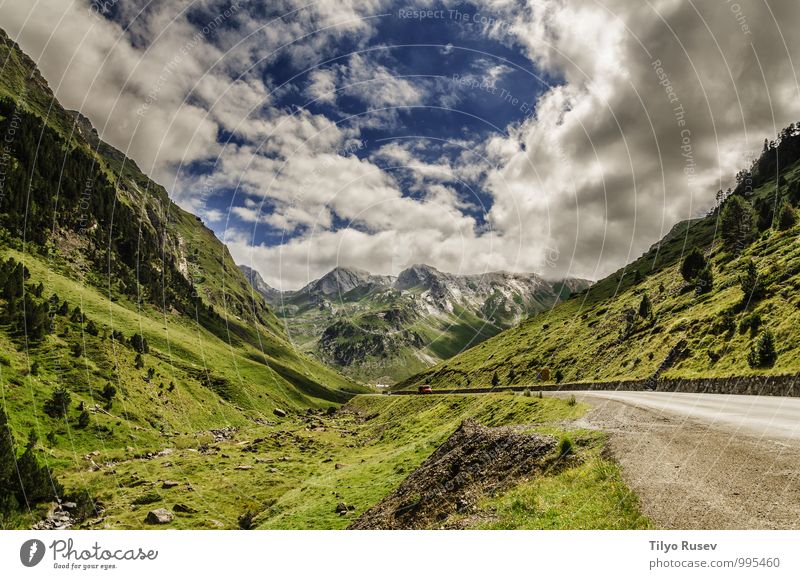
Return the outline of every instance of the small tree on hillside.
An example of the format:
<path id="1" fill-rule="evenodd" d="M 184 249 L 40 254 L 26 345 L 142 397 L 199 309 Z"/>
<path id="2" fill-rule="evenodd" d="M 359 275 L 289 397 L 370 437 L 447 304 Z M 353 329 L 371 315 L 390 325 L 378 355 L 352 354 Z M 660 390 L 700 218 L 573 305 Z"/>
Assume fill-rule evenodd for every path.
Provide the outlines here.
<path id="1" fill-rule="evenodd" d="M 788 202 L 784 201 L 779 211 L 778 216 L 777 225 L 780 230 L 787 230 L 794 226 L 797 221 L 797 215 L 795 210 Z"/>
<path id="2" fill-rule="evenodd" d="M 36 434 L 31 430 L 25 450 L 17 461 L 18 477 L 18 503 L 26 505 L 30 508 L 39 503 L 53 500 L 63 493 L 63 488 L 54 477 L 47 466 L 41 466 L 35 455 Z"/>
<path id="3" fill-rule="evenodd" d="M 647 293 L 644 293 L 640 302 L 638 310 L 639 316 L 646 319 L 651 315 L 652 311 L 652 305 L 648 296 Z"/>
<path id="4" fill-rule="evenodd" d="M 751 259 L 747 262 L 744 273 L 740 277 L 740 283 L 743 294 L 743 301 L 746 302 L 758 298 L 761 292 L 761 287 L 759 281 L 759 277 L 757 268 L 753 260 Z"/>
<path id="5" fill-rule="evenodd" d="M 762 367 L 773 367 L 777 358 L 777 354 L 774 343 L 774 338 L 770 330 L 766 330 L 759 338 L 751 350 L 748 356 L 748 362 L 750 366 L 755 368 Z"/>
<path id="6" fill-rule="evenodd" d="M 686 282 L 691 282 L 695 280 L 699 274 L 706 266 L 706 261 L 702 252 L 695 246 L 686 256 L 682 262 L 680 271 L 683 278 Z"/>
<path id="7" fill-rule="evenodd" d="M 725 203 L 721 216 L 721 234 L 726 247 L 735 254 L 740 253 L 754 238 L 757 231 L 756 222 L 756 214 L 751 204 L 739 195 L 732 195 Z"/>
<path id="8" fill-rule="evenodd" d="M 491 383 L 492 387 L 496 387 L 500 384 L 499 378 L 496 371 L 495 371 L 492 376 Z"/>
<path id="9" fill-rule="evenodd" d="M 71 394 L 63 387 L 56 387 L 51 396 L 44 404 L 44 412 L 53 418 L 61 418 L 65 417 L 71 402 Z"/>
<path id="10" fill-rule="evenodd" d="M 697 295 L 708 293 L 713 289 L 713 272 L 710 264 L 708 264 L 699 272 L 695 280 L 695 291 Z"/>

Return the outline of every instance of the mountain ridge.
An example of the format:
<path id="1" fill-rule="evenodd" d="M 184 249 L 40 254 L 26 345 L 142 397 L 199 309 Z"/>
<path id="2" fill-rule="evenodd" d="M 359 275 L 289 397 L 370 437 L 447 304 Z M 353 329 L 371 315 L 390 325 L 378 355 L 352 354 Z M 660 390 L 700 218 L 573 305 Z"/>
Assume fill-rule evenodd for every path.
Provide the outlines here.
<path id="1" fill-rule="evenodd" d="M 412 370 L 426 367 L 517 323 L 531 313 L 544 310 L 570 294 L 588 288 L 589 282 L 577 279 L 549 282 L 537 275 L 502 272 L 460 275 L 447 273 L 425 264 L 413 264 L 395 276 L 372 274 L 362 269 L 339 266 L 298 290 L 280 292 L 267 285 L 259 275 L 249 274 L 254 286 L 273 307 L 299 348 L 359 379 L 385 384 L 408 376 Z M 246 265 L 244 271 L 252 272 Z"/>

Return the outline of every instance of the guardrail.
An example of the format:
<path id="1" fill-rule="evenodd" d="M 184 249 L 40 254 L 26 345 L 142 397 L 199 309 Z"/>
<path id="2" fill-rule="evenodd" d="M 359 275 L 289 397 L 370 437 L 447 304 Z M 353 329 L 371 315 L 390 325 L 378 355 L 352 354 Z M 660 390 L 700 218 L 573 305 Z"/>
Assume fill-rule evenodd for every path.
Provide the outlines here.
<path id="1" fill-rule="evenodd" d="M 604 391 L 643 391 L 705 393 L 800 397 L 800 375 L 776 375 L 774 376 L 751 376 L 718 378 L 654 379 L 628 380 L 585 383 L 575 383 L 484 388 L 463 388 L 449 389 L 435 388 L 432 394 L 480 394 L 506 392 L 522 392 L 528 390 L 532 392 L 589 391 L 595 390 Z M 391 395 L 420 395 L 415 390 L 393 391 Z"/>

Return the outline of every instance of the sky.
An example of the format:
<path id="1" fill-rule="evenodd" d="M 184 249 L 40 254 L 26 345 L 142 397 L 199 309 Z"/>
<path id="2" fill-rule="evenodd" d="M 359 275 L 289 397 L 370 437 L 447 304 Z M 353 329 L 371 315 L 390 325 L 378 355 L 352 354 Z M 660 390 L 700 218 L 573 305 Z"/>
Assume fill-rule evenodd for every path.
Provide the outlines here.
<path id="1" fill-rule="evenodd" d="M 550 279 L 573 277 L 598 279 L 638 257 L 680 221 L 706 213 L 715 197 L 781 128 L 800 119 L 800 85 L 795 64 L 800 65 L 800 12 L 791 1 L 771 0 L 485 0 L 481 2 L 361 0 L 170 0 L 0 0 L 0 24 L 36 62 L 63 105 L 87 115 L 104 139 L 133 158 L 142 169 L 167 188 L 176 204 L 198 215 L 228 245 L 237 262 L 254 267 L 273 288 L 296 289 L 339 265 L 392 275 L 414 263 L 425 263 L 451 273 L 478 273 L 501 270 L 538 273 Z"/>

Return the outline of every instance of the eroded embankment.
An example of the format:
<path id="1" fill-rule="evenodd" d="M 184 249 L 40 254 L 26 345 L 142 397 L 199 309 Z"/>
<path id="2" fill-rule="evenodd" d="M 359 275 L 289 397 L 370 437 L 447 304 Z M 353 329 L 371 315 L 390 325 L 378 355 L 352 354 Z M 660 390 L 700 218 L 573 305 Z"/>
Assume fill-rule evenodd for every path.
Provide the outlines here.
<path id="1" fill-rule="evenodd" d="M 542 473 L 559 461 L 556 451 L 557 442 L 553 437 L 531 433 L 523 433 L 510 427 L 484 427 L 468 419 L 425 461 L 391 493 L 350 525 L 349 529 L 422 529 L 443 526 L 451 515 L 467 512 L 482 497 L 507 489 L 519 481 Z"/>

